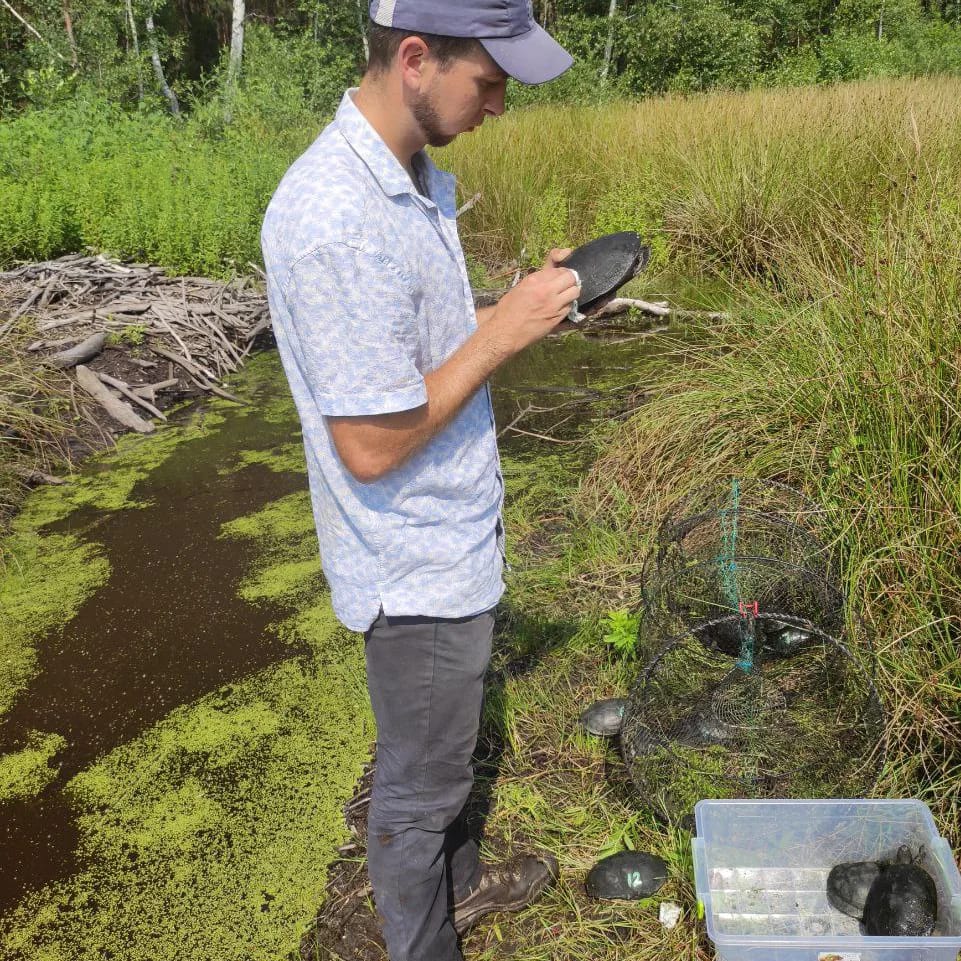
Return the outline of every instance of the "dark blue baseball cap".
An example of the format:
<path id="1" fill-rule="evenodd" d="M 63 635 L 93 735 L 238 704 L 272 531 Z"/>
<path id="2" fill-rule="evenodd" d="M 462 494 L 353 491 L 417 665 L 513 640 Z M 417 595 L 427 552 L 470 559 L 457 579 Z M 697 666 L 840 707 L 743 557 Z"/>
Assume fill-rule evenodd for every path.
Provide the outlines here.
<path id="1" fill-rule="evenodd" d="M 422 31 L 436 35 L 477 39 L 496 63 L 509 75 L 526 84 L 540 84 L 556 78 L 572 66 L 573 58 L 534 19 L 531 0 L 387 0 L 370 0 L 370 18 L 379 25 L 410 31 Z"/>

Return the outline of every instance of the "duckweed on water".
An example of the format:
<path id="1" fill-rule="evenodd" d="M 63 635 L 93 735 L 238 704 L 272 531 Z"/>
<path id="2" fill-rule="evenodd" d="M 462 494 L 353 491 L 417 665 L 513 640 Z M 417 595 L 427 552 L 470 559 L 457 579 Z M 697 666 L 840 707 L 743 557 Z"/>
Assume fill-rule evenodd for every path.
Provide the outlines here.
<path id="1" fill-rule="evenodd" d="M 224 423 L 224 415 L 215 410 L 206 410 L 185 426 L 167 425 L 150 435 L 126 434 L 119 438 L 115 449 L 97 456 L 86 465 L 82 474 L 75 475 L 67 485 L 37 490 L 28 498 L 14 524 L 16 530 L 33 530 L 63 519 L 82 507 L 105 511 L 147 507 L 149 502 L 135 501 L 131 496 L 134 487 L 171 456 L 181 443 L 203 436 Z"/>
<path id="2" fill-rule="evenodd" d="M 315 528 L 308 491 L 300 491 L 270 503 L 260 511 L 224 524 L 220 536 L 256 539 L 262 557 L 254 571 L 240 586 L 240 596 L 251 602 L 276 601 L 291 603 L 300 598 L 315 597 L 324 591 L 324 585 Z"/>
<path id="3" fill-rule="evenodd" d="M 342 635 L 309 639 L 338 659 L 323 662 L 310 656 L 294 658 L 183 707 L 135 741 L 116 750 L 73 779 L 66 790 L 77 811 L 83 871 L 73 877 L 27 896 L 9 917 L 0 920 L 0 956 L 82 960 L 111 956 L 154 961 L 276 957 L 293 949 L 323 896 L 328 860 L 347 834 L 339 808 L 357 778 L 371 730 L 359 665 L 359 648 Z"/>
<path id="4" fill-rule="evenodd" d="M 294 950 L 324 895 L 326 866 L 347 835 L 340 808 L 360 773 L 374 729 L 363 678 L 363 653 L 357 638 L 339 626 L 323 588 L 308 496 L 304 492 L 279 499 L 258 512 L 223 525 L 222 536 L 256 541 L 260 560 L 240 592 L 251 599 L 281 601 L 292 613 L 272 627 L 296 650 L 309 651 L 182 707 L 135 741 L 119 748 L 76 776 L 65 789 L 77 812 L 82 872 L 27 896 L 10 916 L 0 921 L 0 954 L 44 959 L 120 957 L 153 961 L 275 957 Z"/>
<path id="5" fill-rule="evenodd" d="M 36 646 L 45 635 L 67 623 L 83 602 L 109 578 L 110 566 L 97 544 L 83 542 L 71 535 L 44 535 L 18 530 L 5 541 L 6 565 L 0 572 L 0 716 L 7 712 L 36 672 L 37 657 Z"/>
<path id="6" fill-rule="evenodd" d="M 364 683 L 362 645 L 334 617 L 322 576 L 307 491 L 278 499 L 260 511 L 225 524 L 220 535 L 254 543 L 255 560 L 238 593 L 247 600 L 280 606 L 273 629 L 297 654 L 179 708 L 136 739 L 113 750 L 74 777 L 64 788 L 78 829 L 78 873 L 31 892 L 0 922 L 0 956 L 35 961 L 85 961 L 109 956 L 137 961 L 274 958 L 293 952 L 324 895 L 327 865 L 347 834 L 340 809 L 366 761 L 374 727 Z M 106 578 L 110 568 L 94 546 L 60 535 L 26 534 L 27 529 L 63 518 L 79 506 L 105 510 L 147 506 L 130 499 L 135 484 L 166 459 L 176 444 L 225 421 L 213 404 L 197 424 L 122 441 L 118 452 L 99 458 L 92 475 L 40 499 L 20 517 L 22 543 L 8 542 L 21 566 L 8 565 L 0 590 L 18 599 L 16 624 L 44 622 L 34 636 L 67 620 L 83 598 L 53 582 L 55 573 L 89 587 L 79 576 Z M 252 380 L 238 391 L 256 398 L 256 406 L 234 409 L 239 418 L 260 417 L 265 403 L 273 423 L 291 423 L 290 397 L 276 388 L 277 362 L 252 363 Z M 43 769 L 59 745 L 53 734 L 34 746 L 46 755 L 10 754 L 3 769 L 16 773 L 12 793 L 41 790 Z M 240 451 L 232 470 L 259 463 L 277 471 L 303 469 L 303 452 L 286 438 L 271 451 Z M 57 599 L 48 617 L 36 599 Z M 14 591 L 15 576 L 26 582 Z"/>
<path id="7" fill-rule="evenodd" d="M 31 731 L 26 740 L 26 746 L 18 752 L 0 756 L 0 806 L 6 800 L 25 799 L 38 795 L 57 776 L 57 769 L 49 763 L 66 745 L 66 740 L 60 734 Z"/>
<path id="8" fill-rule="evenodd" d="M 240 451 L 237 456 L 236 464 L 224 469 L 221 473 L 229 473 L 250 465 L 262 465 L 275 472 L 280 473 L 288 472 L 306 473 L 306 464 L 302 442 L 298 441 L 284 444 L 269 450 L 248 450 Z"/>

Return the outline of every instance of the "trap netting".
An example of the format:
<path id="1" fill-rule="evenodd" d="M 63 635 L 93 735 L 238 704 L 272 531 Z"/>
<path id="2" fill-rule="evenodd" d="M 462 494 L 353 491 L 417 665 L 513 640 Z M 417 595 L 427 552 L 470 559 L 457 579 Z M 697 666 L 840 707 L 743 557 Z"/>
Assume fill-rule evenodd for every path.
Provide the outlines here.
<path id="1" fill-rule="evenodd" d="M 664 515 L 657 538 L 659 544 L 677 540 L 677 529 L 687 524 L 689 520 L 733 509 L 781 521 L 805 531 L 824 545 L 831 539 L 825 510 L 797 489 L 776 481 L 760 478 L 735 478 L 721 481 L 693 491 L 677 501 Z"/>
<path id="2" fill-rule="evenodd" d="M 704 624 L 702 630 L 726 637 L 739 637 L 740 648 L 736 657 L 705 645 L 697 632 L 689 631 L 669 641 L 641 673 L 629 695 L 620 736 L 623 758 L 644 804 L 670 821 L 688 814 L 698 799 L 732 797 L 857 797 L 868 791 L 879 773 L 884 753 L 884 724 L 880 699 L 869 675 L 844 644 L 806 620 L 786 614 L 755 614 L 751 608 L 743 614 L 730 614 Z M 766 650 L 761 639 L 791 631 L 793 646 L 789 654 Z"/>
<path id="3" fill-rule="evenodd" d="M 700 559 L 682 560 L 676 557 L 656 570 L 645 582 L 645 602 L 639 626 L 641 649 L 653 654 L 668 638 L 689 630 L 706 646 L 732 657 L 737 656 L 741 647 L 740 621 L 725 615 L 738 614 L 745 603 L 757 604 L 759 612 L 781 612 L 787 617 L 814 621 L 834 636 L 843 635 L 845 627 L 845 597 L 841 590 L 817 571 L 768 557 L 733 554 Z M 795 643 L 792 631 L 774 619 L 765 618 L 757 625 L 759 650 L 789 654 Z"/>
<path id="4" fill-rule="evenodd" d="M 822 513 L 796 491 L 772 482 L 734 479 L 722 496 L 720 487 L 696 493 L 681 504 L 699 508 L 695 514 L 679 515 L 677 510 L 662 523 L 642 568 L 642 608 L 639 629 L 639 651 L 652 655 L 666 639 L 692 629 L 704 644 L 735 657 L 740 646 L 736 622 L 721 622 L 710 630 L 703 625 L 741 610 L 742 604 L 755 605 L 761 612 L 775 612 L 812 621 L 830 635 L 842 638 L 855 649 L 870 651 L 866 633 L 853 617 L 846 620 L 846 602 L 833 553 L 814 528 L 823 532 Z M 789 653 L 793 641 L 791 631 L 766 622 L 759 625 L 759 649 Z"/>

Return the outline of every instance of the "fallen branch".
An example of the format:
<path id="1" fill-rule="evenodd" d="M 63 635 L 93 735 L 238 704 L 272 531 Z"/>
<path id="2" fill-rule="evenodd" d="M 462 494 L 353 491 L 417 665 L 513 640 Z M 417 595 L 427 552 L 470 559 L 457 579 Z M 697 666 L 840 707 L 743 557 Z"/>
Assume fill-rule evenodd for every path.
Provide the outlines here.
<path id="1" fill-rule="evenodd" d="M 585 319 L 592 320 L 626 312 L 630 309 L 635 309 L 647 314 L 660 318 L 673 317 L 681 319 L 692 318 L 699 318 L 716 321 L 729 319 L 729 314 L 722 312 L 714 312 L 685 310 L 668 306 L 664 303 L 652 302 L 635 298 L 614 298 L 608 304 L 591 314 Z"/>
<path id="2" fill-rule="evenodd" d="M 511 422 L 498 432 L 497 436 L 498 440 L 506 431 L 511 429 L 525 417 L 532 410 L 532 406 L 528 404 L 523 408 Z"/>
<path id="3" fill-rule="evenodd" d="M 166 416 L 159 410 L 148 400 L 138 395 L 124 382 L 102 372 L 95 372 L 99 380 L 103 383 L 114 388 L 153 415 L 164 421 L 167 420 Z"/>
<path id="4" fill-rule="evenodd" d="M 459 208 L 455 211 L 455 218 L 459 218 L 464 213 L 471 209 L 482 199 L 482 192 L 477 192 Z"/>
<path id="5" fill-rule="evenodd" d="M 141 433 L 152 433 L 155 429 L 154 425 L 138 416 L 130 405 L 114 396 L 100 380 L 96 374 L 88 368 L 79 364 L 76 368 L 77 380 L 80 386 L 98 403 L 106 410 L 109 415 L 124 426 Z"/>
<path id="6" fill-rule="evenodd" d="M 169 378 L 169 379 L 151 384 L 141 385 L 131 388 L 135 394 L 148 400 L 152 403 L 156 400 L 156 394 L 160 391 L 174 387 L 179 384 L 179 378 Z"/>
<path id="7" fill-rule="evenodd" d="M 65 369 L 84 363 L 99 355 L 105 347 L 107 334 L 103 332 L 99 332 L 87 338 L 73 348 L 58 353 L 44 359 L 44 362 L 58 368 Z"/>
<path id="8" fill-rule="evenodd" d="M 22 465 L 13 465 L 12 472 L 23 479 L 27 484 L 40 484 L 61 485 L 67 483 L 66 479 L 46 473 L 38 469 L 32 468 Z"/>
<path id="9" fill-rule="evenodd" d="M 201 377 L 203 376 L 194 364 L 186 358 L 156 344 L 152 344 L 151 349 L 156 353 L 177 364 L 189 374 Z"/>
<path id="10" fill-rule="evenodd" d="M 208 382 L 202 377 L 191 377 L 191 380 L 200 388 L 228 400 L 243 406 L 247 406 L 247 402 L 234 395 L 215 384 Z"/>
<path id="11" fill-rule="evenodd" d="M 523 430 L 515 426 L 504 429 L 523 435 L 532 437 L 552 443 L 566 445 L 577 445 L 583 442 L 580 440 L 565 440 L 534 432 Z"/>

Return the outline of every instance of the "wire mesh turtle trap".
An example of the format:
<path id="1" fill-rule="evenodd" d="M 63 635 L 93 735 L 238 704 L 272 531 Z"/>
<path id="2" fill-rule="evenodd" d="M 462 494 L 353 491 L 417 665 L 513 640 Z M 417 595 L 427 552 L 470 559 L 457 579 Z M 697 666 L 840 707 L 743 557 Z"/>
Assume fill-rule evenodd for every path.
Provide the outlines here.
<path id="1" fill-rule="evenodd" d="M 724 616 L 738 613 L 744 603 L 756 604 L 759 612 L 766 615 L 757 622 L 759 648 L 768 647 L 787 653 L 793 645 L 794 630 L 768 613 L 777 612 L 786 618 L 813 621 L 834 636 L 843 635 L 845 627 L 845 597 L 839 588 L 817 571 L 771 558 L 734 554 L 720 554 L 709 559 L 665 564 L 646 580 L 645 592 L 647 596 L 640 623 L 641 641 L 648 651 L 655 649 L 666 639 L 690 629 L 705 646 L 736 657 L 742 644 L 740 620 Z"/>
<path id="2" fill-rule="evenodd" d="M 639 631 L 639 649 L 652 654 L 665 639 L 693 629 L 704 644 L 735 656 L 740 646 L 735 622 L 720 622 L 710 630 L 702 626 L 739 610 L 741 603 L 756 603 L 759 610 L 812 621 L 824 631 L 849 643 L 855 650 L 869 649 L 868 635 L 854 618 L 846 618 L 846 599 L 841 589 L 834 554 L 812 528 L 813 521 L 822 526 L 822 514 L 798 492 L 773 482 L 732 480 L 725 502 L 715 488 L 692 496 L 687 502 L 704 509 L 687 516 L 672 515 L 664 521 L 642 567 L 642 608 Z M 774 625 L 772 648 L 782 648 L 794 632 Z M 769 621 L 758 626 L 766 632 L 772 625 Z M 775 513 L 776 507 L 788 512 L 786 517 Z"/>
<path id="3" fill-rule="evenodd" d="M 873 667 L 866 631 L 846 610 L 846 600 L 838 582 L 834 558 L 809 520 L 822 516 L 801 494 L 772 482 L 733 480 L 724 497 L 714 488 L 687 502 L 696 512 L 666 518 L 645 564 L 639 648 L 657 652 L 639 677 L 627 701 L 621 733 L 622 753 L 642 798 L 656 811 L 670 818 L 687 814 L 700 797 L 752 797 L 856 796 L 869 789 L 880 769 L 884 729 L 881 704 L 871 678 Z"/>
<path id="4" fill-rule="evenodd" d="M 671 640 L 640 674 L 628 698 L 621 730 L 621 748 L 626 765 L 644 804 L 670 820 L 688 814 L 700 798 L 747 797 L 857 797 L 868 791 L 878 775 L 883 759 L 884 728 L 882 706 L 870 676 L 844 644 L 803 619 L 782 615 L 755 615 L 753 608 L 744 614 L 728 615 L 703 625 L 709 631 L 742 638 L 737 658 L 705 645 L 694 630 Z M 791 633 L 791 651 L 775 651 L 763 638 Z"/>
<path id="5" fill-rule="evenodd" d="M 781 521 L 806 531 L 815 538 L 823 542 L 828 540 L 828 528 L 826 510 L 795 488 L 774 480 L 748 477 L 723 480 L 695 490 L 681 498 L 664 514 L 657 538 L 659 545 L 677 539 L 676 529 L 687 524 L 691 518 L 698 518 L 733 509 Z"/>

